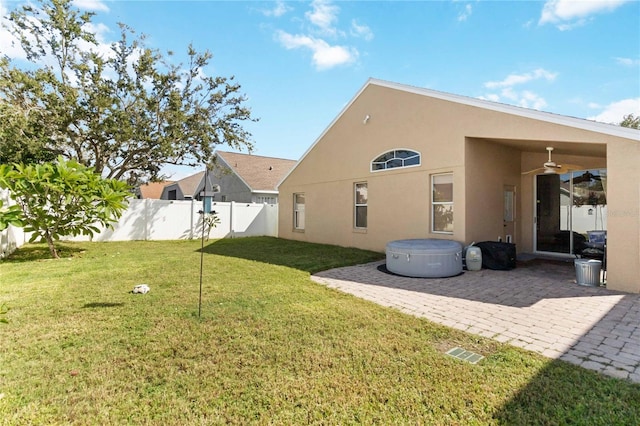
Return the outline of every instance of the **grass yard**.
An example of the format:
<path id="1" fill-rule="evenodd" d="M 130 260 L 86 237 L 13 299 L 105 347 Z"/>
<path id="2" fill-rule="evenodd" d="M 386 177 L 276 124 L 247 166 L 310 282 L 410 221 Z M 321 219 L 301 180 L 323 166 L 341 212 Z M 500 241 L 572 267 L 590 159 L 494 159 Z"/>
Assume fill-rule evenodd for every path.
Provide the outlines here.
<path id="1" fill-rule="evenodd" d="M 427 425 L 544 424 L 625 425 L 640 424 L 640 386 L 451 329 L 352 297 L 313 283 L 308 275 L 319 270 L 380 259 L 379 253 L 260 237 L 209 241 L 205 247 L 202 316 L 198 318 L 200 241 L 96 243 L 62 243 L 60 260 L 49 260 L 46 245 L 27 245 L 0 263 L 0 303 L 8 304 L 7 324 L 0 323 L 0 424 L 155 424 L 159 425 L 232 424 L 423 424 Z M 487 356 L 475 366 L 446 356 L 444 352 L 457 345 Z M 144 283 L 152 288 L 147 295 L 131 294 L 132 287 Z"/>

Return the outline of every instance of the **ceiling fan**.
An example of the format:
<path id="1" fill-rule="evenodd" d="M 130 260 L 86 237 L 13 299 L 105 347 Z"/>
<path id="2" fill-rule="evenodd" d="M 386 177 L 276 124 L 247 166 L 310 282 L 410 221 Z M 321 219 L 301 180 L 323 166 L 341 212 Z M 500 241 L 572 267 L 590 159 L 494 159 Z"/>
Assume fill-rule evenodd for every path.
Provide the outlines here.
<path id="1" fill-rule="evenodd" d="M 555 149 L 552 147 L 545 147 L 548 152 L 548 162 L 543 163 L 543 167 L 524 172 L 522 173 L 523 175 L 528 174 L 537 173 L 541 172 L 545 174 L 563 174 L 569 171 L 574 170 L 580 170 L 584 168 L 578 165 L 572 164 L 558 164 L 552 160 L 552 151 Z"/>

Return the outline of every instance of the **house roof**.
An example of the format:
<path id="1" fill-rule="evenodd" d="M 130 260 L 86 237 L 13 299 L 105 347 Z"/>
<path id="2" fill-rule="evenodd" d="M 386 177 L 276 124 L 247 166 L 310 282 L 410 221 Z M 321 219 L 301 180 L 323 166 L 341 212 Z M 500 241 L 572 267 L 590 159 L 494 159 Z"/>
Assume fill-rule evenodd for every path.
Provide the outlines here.
<path id="1" fill-rule="evenodd" d="M 216 151 L 217 158 L 228 167 L 250 188 L 252 192 L 264 192 L 268 191 L 272 192 L 277 190 L 277 185 L 280 181 L 296 164 L 295 160 L 284 159 L 278 158 L 239 153 L 220 151 Z"/>
<path id="2" fill-rule="evenodd" d="M 377 86 L 461 104 L 537 120 L 604 134 L 619 137 L 640 141 L 640 130 L 624 127 L 618 125 L 603 123 L 541 111 L 475 98 L 458 95 L 407 85 L 370 78 L 306 151 L 296 164 L 300 164 L 307 155 L 366 89 L 370 86 Z M 281 184 L 295 168 L 295 166 L 281 178 L 276 187 Z"/>
<path id="3" fill-rule="evenodd" d="M 161 181 L 159 182 L 150 182 L 146 184 L 141 185 L 138 187 L 138 191 L 141 198 L 146 199 L 160 199 L 162 193 L 165 186 L 174 182 L 172 181 Z"/>
<path id="4" fill-rule="evenodd" d="M 199 172 L 184 178 L 176 182 L 184 196 L 194 197 L 203 179 L 204 171 Z"/>

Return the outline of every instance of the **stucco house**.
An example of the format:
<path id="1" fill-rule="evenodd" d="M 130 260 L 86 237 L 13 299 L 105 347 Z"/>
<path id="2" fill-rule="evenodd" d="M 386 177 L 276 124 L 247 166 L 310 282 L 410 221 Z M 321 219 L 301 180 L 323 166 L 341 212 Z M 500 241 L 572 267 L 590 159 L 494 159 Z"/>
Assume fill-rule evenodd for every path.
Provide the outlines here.
<path id="1" fill-rule="evenodd" d="M 208 172 L 208 193 L 212 187 L 216 187 L 216 192 L 212 193 L 212 201 L 227 202 L 259 203 L 278 204 L 278 197 L 277 184 L 291 169 L 297 162 L 293 160 L 223 151 L 216 151 L 213 169 Z M 176 200 L 197 199 L 204 186 L 205 174 L 203 170 L 195 174 L 164 187 L 161 199 Z"/>
<path id="2" fill-rule="evenodd" d="M 607 231 L 607 288 L 629 292 L 640 293 L 640 130 L 631 129 L 373 79 L 370 79 L 332 122 L 280 183 L 279 236 L 283 238 L 383 251 L 389 241 L 411 238 L 440 238 L 465 243 L 500 239 L 515 243 L 518 253 L 573 258 L 590 231 Z"/>

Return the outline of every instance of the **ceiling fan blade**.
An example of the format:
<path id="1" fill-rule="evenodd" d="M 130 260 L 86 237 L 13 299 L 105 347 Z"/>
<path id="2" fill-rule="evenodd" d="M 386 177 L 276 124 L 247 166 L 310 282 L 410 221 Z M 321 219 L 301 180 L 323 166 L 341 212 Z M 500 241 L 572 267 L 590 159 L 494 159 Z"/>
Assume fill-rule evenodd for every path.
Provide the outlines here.
<path id="1" fill-rule="evenodd" d="M 535 174 L 543 173 L 546 174 L 565 174 L 571 171 L 578 170 L 584 170 L 583 166 L 572 164 L 559 164 L 555 163 L 552 159 L 552 153 L 554 149 L 553 147 L 547 147 L 546 149 L 548 152 L 548 161 L 543 164 L 543 167 L 527 171 L 522 173 L 522 175 Z"/>
<path id="2" fill-rule="evenodd" d="M 567 173 L 571 171 L 580 170 L 584 170 L 584 166 L 572 164 L 562 164 L 558 166 L 557 174 L 563 174 Z"/>
<path id="3" fill-rule="evenodd" d="M 543 172 L 546 170 L 543 166 L 542 168 L 538 168 L 524 172 L 520 173 L 523 175 L 533 174 L 536 173 Z"/>

